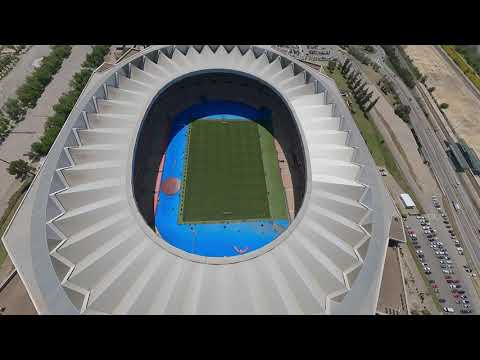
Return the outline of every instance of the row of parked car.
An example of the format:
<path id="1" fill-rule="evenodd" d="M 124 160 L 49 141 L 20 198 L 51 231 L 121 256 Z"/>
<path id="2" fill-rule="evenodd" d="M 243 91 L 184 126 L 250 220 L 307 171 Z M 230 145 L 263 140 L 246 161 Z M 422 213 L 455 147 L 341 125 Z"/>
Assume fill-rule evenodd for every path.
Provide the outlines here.
<path id="1" fill-rule="evenodd" d="M 422 227 L 425 237 L 430 243 L 430 247 L 437 258 L 440 267 L 444 275 L 445 280 L 450 289 L 453 299 L 458 305 L 462 306 L 461 313 L 472 313 L 470 302 L 462 287 L 460 280 L 451 278 L 455 273 L 455 266 L 449 255 L 444 243 L 440 241 L 437 236 L 437 231 L 432 226 L 425 216 L 417 216 L 417 219 Z M 422 264 L 426 275 L 430 275 L 432 270 L 430 266 L 424 260 L 425 256 L 418 242 L 418 238 L 413 230 L 408 229 L 411 240 L 416 250 L 417 255 Z M 438 286 L 432 278 L 429 281 L 434 292 L 438 294 L 439 290 Z M 445 214 L 441 214 L 447 229 L 451 229 Z M 455 312 L 454 308 L 446 306 L 443 310 L 446 312 Z M 450 233 L 452 240 L 457 241 L 453 229 Z M 433 199 L 436 208 L 440 209 L 437 199 Z M 444 304 L 448 301 L 440 297 L 439 302 Z"/>

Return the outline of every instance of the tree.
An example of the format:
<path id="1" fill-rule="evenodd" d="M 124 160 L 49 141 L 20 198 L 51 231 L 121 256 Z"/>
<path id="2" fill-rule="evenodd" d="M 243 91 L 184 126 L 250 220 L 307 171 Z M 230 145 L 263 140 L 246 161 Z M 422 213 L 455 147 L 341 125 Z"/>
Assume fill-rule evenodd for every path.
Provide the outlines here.
<path id="1" fill-rule="evenodd" d="M 20 103 L 17 99 L 9 98 L 5 103 L 3 107 L 3 111 L 7 114 L 10 119 L 11 120 L 15 122 L 19 122 L 23 120 L 25 116 L 26 112 L 26 109 L 22 107 Z"/>
<path id="2" fill-rule="evenodd" d="M 342 66 L 341 70 L 341 74 L 346 74 L 348 66 L 350 62 L 350 59 L 348 58 L 346 58 Z"/>
<path id="3" fill-rule="evenodd" d="M 350 71 L 352 66 L 351 62 L 349 62 L 346 68 L 344 75 L 346 76 L 346 73 L 347 75 Z"/>
<path id="4" fill-rule="evenodd" d="M 428 90 L 431 94 L 435 89 L 435 87 L 431 86 L 433 87 L 429 87 Z"/>
<path id="5" fill-rule="evenodd" d="M 352 88 L 353 90 L 357 89 L 360 84 L 362 79 L 361 78 L 357 80 L 354 84 Z"/>
<path id="6" fill-rule="evenodd" d="M 375 105 L 377 102 L 379 98 L 378 96 L 374 101 L 370 103 L 368 107 L 366 108 L 365 112 L 369 112 Z"/>
<path id="7" fill-rule="evenodd" d="M 376 52 L 375 51 L 374 47 L 371 45 L 365 45 L 364 48 L 365 51 L 372 53 Z"/>
<path id="8" fill-rule="evenodd" d="M 365 104 L 368 102 L 373 95 L 373 91 L 370 92 L 365 95 L 360 98 L 359 97 L 358 103 L 361 108 L 364 109 Z"/>
<path id="9" fill-rule="evenodd" d="M 80 93 L 83 89 L 87 83 L 92 73 L 92 69 L 82 69 L 82 70 L 74 74 L 73 78 L 70 83 L 70 84 L 73 88 L 75 90 L 80 94 Z"/>
<path id="10" fill-rule="evenodd" d="M 86 60 L 82 63 L 82 67 L 87 68 L 95 69 L 96 68 L 102 64 L 104 60 L 104 58 L 108 53 L 110 50 L 110 46 L 108 45 L 97 45 L 93 47 L 92 52 L 87 55 Z"/>
<path id="11" fill-rule="evenodd" d="M 366 85 L 366 81 L 364 81 L 357 89 L 358 90 L 354 91 L 353 95 L 357 98 L 359 94 L 363 91 L 364 91 Z"/>
<path id="12" fill-rule="evenodd" d="M 34 175 L 35 168 L 33 167 L 27 162 L 22 159 L 20 159 L 10 162 L 9 166 L 7 170 L 9 174 L 13 175 L 17 178 L 15 179 L 20 179 L 23 181 L 30 175 Z"/>
<path id="13" fill-rule="evenodd" d="M 427 75 L 423 75 L 420 79 L 420 82 L 424 84 L 425 84 L 425 83 L 427 79 Z"/>
<path id="14" fill-rule="evenodd" d="M 450 106 L 446 103 L 443 103 L 439 105 L 440 109 L 446 109 Z"/>
<path id="15" fill-rule="evenodd" d="M 360 72 L 356 72 L 354 76 L 353 76 L 349 82 L 349 87 L 352 88 L 352 85 L 356 82 L 360 75 Z M 361 78 L 360 79 L 361 81 Z"/>
<path id="16" fill-rule="evenodd" d="M 347 79 L 346 79 L 348 84 L 350 84 L 350 83 L 352 80 L 356 75 L 356 71 L 354 70 L 348 75 Z"/>
<path id="17" fill-rule="evenodd" d="M 331 72 L 333 72 L 335 70 L 336 64 L 336 60 L 329 60 L 327 66 L 328 70 Z"/>
<path id="18" fill-rule="evenodd" d="M 410 106 L 403 104 L 398 104 L 395 108 L 394 112 L 397 115 L 401 118 L 406 122 L 410 121 L 409 120 L 409 114 L 411 110 Z"/>

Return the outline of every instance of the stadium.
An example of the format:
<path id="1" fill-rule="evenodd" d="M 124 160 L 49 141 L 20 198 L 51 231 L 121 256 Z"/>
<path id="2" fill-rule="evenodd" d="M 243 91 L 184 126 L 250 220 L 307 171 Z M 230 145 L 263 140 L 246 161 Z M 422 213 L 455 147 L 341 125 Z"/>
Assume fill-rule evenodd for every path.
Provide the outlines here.
<path id="1" fill-rule="evenodd" d="M 367 148 L 333 80 L 267 46 L 226 45 L 152 45 L 92 79 L 77 102 L 4 236 L 3 242 L 39 314 L 375 314 L 394 208 Z"/>

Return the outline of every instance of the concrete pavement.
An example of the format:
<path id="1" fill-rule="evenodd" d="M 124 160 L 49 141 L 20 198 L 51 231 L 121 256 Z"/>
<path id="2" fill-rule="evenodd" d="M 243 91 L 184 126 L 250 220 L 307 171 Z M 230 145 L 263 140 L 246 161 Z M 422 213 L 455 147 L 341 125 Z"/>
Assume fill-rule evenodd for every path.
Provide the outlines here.
<path id="1" fill-rule="evenodd" d="M 18 274 L 12 278 L 12 279 L 0 293 L 0 308 L 5 307 L 4 311 L 0 313 L 2 315 L 37 315 L 35 308 Z"/>
<path id="2" fill-rule="evenodd" d="M 69 89 L 69 83 L 74 73 L 78 72 L 87 54 L 91 49 L 91 45 L 77 45 L 72 48 L 71 56 L 65 60 L 60 70 L 54 77 L 51 82 L 45 89 L 35 108 L 28 111 L 24 121 L 18 124 L 14 131 L 24 131 L 33 133 L 18 134 L 14 133 L 10 135 L 0 147 L 0 157 L 8 162 L 22 158 L 28 159 L 23 155 L 30 150 L 30 145 L 41 137 L 46 119 L 54 113 L 52 108 L 57 102 L 60 96 Z M 8 165 L 4 163 L 0 162 L 0 213 L 3 213 L 7 206 L 9 198 L 18 189 L 19 183 L 14 177 L 8 174 L 7 169 Z"/>
<path id="3" fill-rule="evenodd" d="M 33 63 L 35 60 L 48 55 L 51 50 L 49 45 L 34 45 L 24 54 L 23 54 L 18 62 L 5 78 L 0 81 L 0 109 L 9 97 L 15 97 L 16 90 L 24 83 L 27 76 L 31 74 L 34 69 Z"/>

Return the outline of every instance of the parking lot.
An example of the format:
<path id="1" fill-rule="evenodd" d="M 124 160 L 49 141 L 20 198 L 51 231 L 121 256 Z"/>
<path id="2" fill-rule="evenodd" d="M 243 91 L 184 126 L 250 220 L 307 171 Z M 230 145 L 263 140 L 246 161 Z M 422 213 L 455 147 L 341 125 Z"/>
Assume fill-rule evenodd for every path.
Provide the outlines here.
<path id="1" fill-rule="evenodd" d="M 405 222 L 408 240 L 414 247 L 416 255 L 433 291 L 444 308 L 450 308 L 449 311 L 444 310 L 445 314 L 476 314 L 477 299 L 471 300 L 471 293 L 476 296 L 470 278 L 473 274 L 471 270 L 466 267 L 466 263 L 461 246 L 451 226 L 447 216 L 442 210 L 440 202 L 435 197 L 431 200 L 438 212 L 427 214 L 423 216 L 409 216 Z"/>

